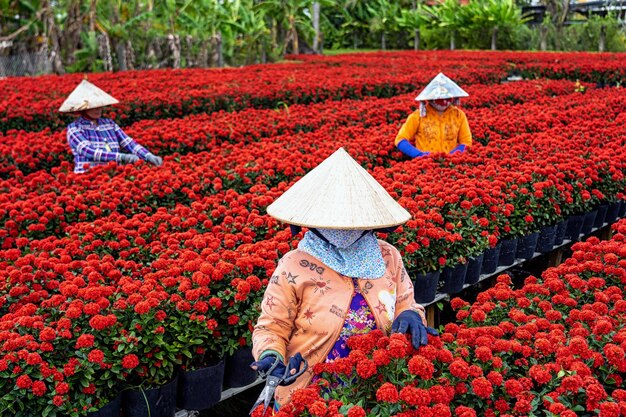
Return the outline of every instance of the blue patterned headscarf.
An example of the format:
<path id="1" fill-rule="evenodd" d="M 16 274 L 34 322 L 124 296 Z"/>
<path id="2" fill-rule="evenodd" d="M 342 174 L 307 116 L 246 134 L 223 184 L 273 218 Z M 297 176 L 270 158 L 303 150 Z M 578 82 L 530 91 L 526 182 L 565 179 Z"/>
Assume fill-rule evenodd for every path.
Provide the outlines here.
<path id="1" fill-rule="evenodd" d="M 377 279 L 384 275 L 386 268 L 378 242 L 372 231 L 351 230 L 317 229 L 323 238 L 311 231 L 306 232 L 297 248 L 311 255 L 338 273 L 350 277 L 364 279 Z"/>

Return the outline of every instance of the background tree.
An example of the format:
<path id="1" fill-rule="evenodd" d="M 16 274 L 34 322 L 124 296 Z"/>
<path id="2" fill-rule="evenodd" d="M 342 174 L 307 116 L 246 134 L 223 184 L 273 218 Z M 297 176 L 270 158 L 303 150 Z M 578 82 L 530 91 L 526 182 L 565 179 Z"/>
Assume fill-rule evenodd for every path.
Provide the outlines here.
<path id="1" fill-rule="evenodd" d="M 404 49 L 411 44 L 415 50 L 423 48 L 490 48 L 524 48 L 620 51 L 626 49 L 625 29 L 614 14 L 603 17 L 575 14 L 568 0 L 542 0 L 547 14 L 537 33 L 530 31 L 520 17 L 519 5 L 530 0 L 473 0 L 461 7 L 458 0 L 438 2 L 422 0 L 61 0 L 0 0 L 0 57 L 10 56 L 13 61 L 3 60 L 0 70 L 4 76 L 7 68 L 19 67 L 22 73 L 33 74 L 44 69 L 35 64 L 38 59 L 55 72 L 136 69 L 170 67 L 174 68 L 237 65 L 280 60 L 287 53 L 308 53 L 330 48 Z M 572 26 L 573 18 L 580 23 Z"/>
<path id="2" fill-rule="evenodd" d="M 420 49 L 420 36 L 422 28 L 432 22 L 435 18 L 435 14 L 432 9 L 432 7 L 416 2 L 411 9 L 402 9 L 400 18 L 398 20 L 398 26 L 403 29 L 410 31 L 414 34 L 413 42 L 414 50 L 416 51 Z"/>
<path id="3" fill-rule="evenodd" d="M 464 7 L 460 5 L 457 0 L 446 0 L 437 7 L 433 9 L 435 11 L 435 15 L 433 21 L 437 23 L 437 26 L 445 31 L 449 37 L 450 41 L 450 50 L 456 50 L 456 41 L 459 31 L 467 26 L 466 17 L 464 13 Z"/>
<path id="4" fill-rule="evenodd" d="M 491 50 L 497 50 L 497 39 L 499 31 L 512 29 L 521 26 L 523 21 L 519 7 L 515 4 L 513 0 L 475 0 L 464 7 L 465 20 L 469 23 L 470 30 L 474 32 L 483 32 L 490 33 L 491 43 Z"/>
<path id="5" fill-rule="evenodd" d="M 384 51 L 386 48 L 386 42 L 387 34 L 396 31 L 398 23 L 397 18 L 400 13 L 400 9 L 398 3 L 392 0 L 376 0 L 366 5 L 371 16 L 369 21 L 372 32 L 380 34 L 380 46 Z"/>

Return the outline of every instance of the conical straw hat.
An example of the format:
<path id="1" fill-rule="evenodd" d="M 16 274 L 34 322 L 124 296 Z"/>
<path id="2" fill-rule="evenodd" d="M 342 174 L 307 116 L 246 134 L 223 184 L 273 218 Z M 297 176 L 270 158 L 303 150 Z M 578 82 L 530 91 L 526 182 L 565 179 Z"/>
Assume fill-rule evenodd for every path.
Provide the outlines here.
<path id="1" fill-rule="evenodd" d="M 415 99 L 417 101 L 425 101 L 449 98 L 468 97 L 469 95 L 453 81 L 442 73 L 439 73 L 424 89 Z"/>
<path id="2" fill-rule="evenodd" d="M 297 182 L 267 208 L 267 213 L 277 219 L 292 225 L 332 229 L 354 229 L 363 230 L 389 227 L 401 224 L 410 219 L 410 214 L 394 200 L 380 184 L 341 147 Z"/>
<path id="3" fill-rule="evenodd" d="M 83 80 L 74 90 L 63 103 L 59 110 L 61 112 L 76 112 L 116 104 L 120 102 L 102 90 L 86 80 Z"/>

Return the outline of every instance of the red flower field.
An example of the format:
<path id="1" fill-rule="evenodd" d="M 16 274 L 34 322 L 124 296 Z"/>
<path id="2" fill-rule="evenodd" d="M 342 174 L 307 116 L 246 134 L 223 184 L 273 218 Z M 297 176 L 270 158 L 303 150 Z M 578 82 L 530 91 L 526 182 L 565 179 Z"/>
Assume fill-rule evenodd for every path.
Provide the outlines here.
<path id="1" fill-rule="evenodd" d="M 161 169 L 143 164 L 98 167 L 84 174 L 74 174 L 62 116 L 55 110 L 82 77 L 77 75 L 0 81 L 0 89 L 7 98 L 0 109 L 3 127 L 0 162 L 0 408 L 13 415 L 78 416 L 99 408 L 128 386 L 152 387 L 169 381 L 177 367 L 188 368 L 248 344 L 264 288 L 279 258 L 297 244 L 286 227 L 267 215 L 264 209 L 298 179 L 341 146 L 347 149 L 412 215 L 412 219 L 386 238 L 401 250 L 406 267 L 412 274 L 438 271 L 467 261 L 506 239 L 521 237 L 606 205 L 624 205 L 626 161 L 626 97 L 623 88 L 595 86 L 623 83 L 626 59 L 623 55 L 460 52 L 403 52 L 324 57 L 294 57 L 302 62 L 235 69 L 134 72 L 89 75 L 89 79 L 122 101 L 111 113 L 129 135 L 165 159 Z M 347 361 L 317 370 L 328 380 L 335 378 L 358 382 L 326 399 L 318 386 L 299 392 L 281 415 L 350 416 L 592 415 L 611 416 L 626 415 L 624 348 L 624 223 L 617 223 L 612 241 L 576 243 L 572 259 L 515 290 L 504 277 L 472 305 L 453 299 L 459 320 L 429 346 L 415 353 L 403 337 L 373 335 L 354 340 L 355 350 Z M 406 160 L 393 146 L 394 135 L 416 105 L 413 98 L 439 70 L 457 81 L 471 96 L 460 103 L 469 120 L 475 142 L 467 153 Z M 525 81 L 503 83 L 512 71 L 526 76 Z"/>

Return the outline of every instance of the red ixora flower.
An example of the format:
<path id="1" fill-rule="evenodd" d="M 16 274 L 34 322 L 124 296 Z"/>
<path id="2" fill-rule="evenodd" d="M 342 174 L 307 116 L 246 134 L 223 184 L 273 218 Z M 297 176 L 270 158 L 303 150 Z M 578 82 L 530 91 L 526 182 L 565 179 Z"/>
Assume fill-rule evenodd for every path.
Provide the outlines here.
<path id="1" fill-rule="evenodd" d="M 399 398 L 399 394 L 397 388 L 392 383 L 387 382 L 382 385 L 376 392 L 376 399 L 381 402 L 385 402 L 394 403 L 398 402 Z"/>
<path id="2" fill-rule="evenodd" d="M 138 357 L 134 354 L 127 354 L 122 360 L 122 366 L 127 369 L 133 369 L 139 365 L 139 361 Z"/>
<path id="3" fill-rule="evenodd" d="M 94 349 L 88 354 L 88 358 L 89 362 L 95 363 L 98 364 L 102 364 L 104 360 L 104 353 L 102 350 L 98 349 Z"/>
<path id="4" fill-rule="evenodd" d="M 95 339 L 94 335 L 88 334 L 84 334 L 80 336 L 79 336 L 76 343 L 75 348 L 77 349 L 84 348 L 88 348 L 92 346 L 93 346 Z"/>
<path id="5" fill-rule="evenodd" d="M 21 375 L 21 376 L 17 378 L 16 383 L 17 387 L 23 389 L 27 389 L 31 387 L 33 383 L 31 379 L 28 375 Z"/>
<path id="6" fill-rule="evenodd" d="M 43 396 L 45 393 L 47 389 L 45 383 L 42 381 L 35 381 L 32 386 L 32 390 L 34 395 L 39 396 Z"/>
<path id="7" fill-rule="evenodd" d="M 366 417 L 366 413 L 364 409 L 360 406 L 354 406 L 348 410 L 347 417 Z"/>

